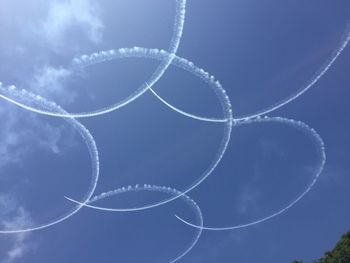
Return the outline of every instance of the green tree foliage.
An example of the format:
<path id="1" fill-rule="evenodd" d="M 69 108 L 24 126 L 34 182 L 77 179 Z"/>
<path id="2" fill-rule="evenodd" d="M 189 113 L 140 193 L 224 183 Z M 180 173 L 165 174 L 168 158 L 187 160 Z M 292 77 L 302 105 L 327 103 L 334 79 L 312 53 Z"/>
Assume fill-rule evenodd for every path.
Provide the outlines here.
<path id="1" fill-rule="evenodd" d="M 318 260 L 313 262 L 314 263 L 350 263 L 350 230 L 347 234 L 343 235 L 341 239 L 338 242 L 332 251 L 326 252 L 322 258 Z M 302 261 L 295 261 L 292 263 L 302 263 Z"/>
<path id="2" fill-rule="evenodd" d="M 324 257 L 314 263 L 350 263 L 350 230 L 347 234 L 343 235 L 340 241 L 338 242 L 333 250 L 325 253 Z"/>

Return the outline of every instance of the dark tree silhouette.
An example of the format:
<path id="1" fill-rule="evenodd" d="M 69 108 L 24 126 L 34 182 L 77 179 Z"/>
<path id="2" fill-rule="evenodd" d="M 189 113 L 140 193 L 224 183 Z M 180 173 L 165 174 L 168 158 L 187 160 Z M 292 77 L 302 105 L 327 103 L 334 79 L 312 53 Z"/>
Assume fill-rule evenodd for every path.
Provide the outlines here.
<path id="1" fill-rule="evenodd" d="M 349 232 L 342 236 L 340 240 L 337 243 L 333 250 L 331 251 L 326 252 L 322 258 L 313 262 L 314 263 L 350 263 L 350 230 Z M 303 263 L 303 261 L 293 261 L 293 263 Z"/>

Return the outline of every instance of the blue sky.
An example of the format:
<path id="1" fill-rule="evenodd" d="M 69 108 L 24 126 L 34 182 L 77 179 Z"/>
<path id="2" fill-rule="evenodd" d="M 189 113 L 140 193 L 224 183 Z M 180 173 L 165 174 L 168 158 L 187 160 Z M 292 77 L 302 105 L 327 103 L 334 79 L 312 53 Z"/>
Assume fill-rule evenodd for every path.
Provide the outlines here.
<path id="1" fill-rule="evenodd" d="M 101 1 L 73 0 L 46 1 L 0 0 L 0 59 L 0 82 L 26 89 L 56 102 L 69 112 L 95 110 L 121 100 L 137 89 L 156 69 L 159 62 L 142 58 L 123 59 L 94 65 L 77 72 L 68 67 L 74 57 L 102 50 L 137 46 L 167 49 L 173 31 L 175 0 L 105 0 Z M 212 74 L 221 82 L 231 100 L 234 117 L 250 114 L 275 104 L 300 90 L 315 74 L 343 39 L 350 16 L 350 3 L 346 0 L 277 1 L 239 0 L 208 1 L 188 0 L 183 37 L 177 54 L 192 61 Z M 271 220 L 252 227 L 228 231 L 204 231 L 197 245 L 179 262 L 277 262 L 291 262 L 295 259 L 312 260 L 331 248 L 342 233 L 349 229 L 349 148 L 350 144 L 348 119 L 349 49 L 345 49 L 333 66 L 313 88 L 295 101 L 269 115 L 304 121 L 321 135 L 326 145 L 327 163 L 316 185 L 299 203 L 285 213 Z M 148 92 L 129 105 L 107 115 L 79 120 L 93 135 L 99 150 L 101 169 L 96 194 L 130 185 L 149 184 L 172 187 L 182 191 L 199 179 L 217 152 L 224 129 L 223 125 L 192 120 L 173 111 Z M 0 231 L 36 226 L 57 219 L 76 206 L 63 196 L 82 199 L 90 183 L 92 166 L 87 146 L 77 131 L 63 119 L 31 113 L 1 99 L 0 104 L 1 131 L 0 156 Z M 222 161 L 208 179 L 188 194 L 201 208 L 206 226 L 227 226 L 246 223 L 267 216 L 294 200 L 312 180 L 317 162 L 317 150 L 305 135 L 290 127 L 274 123 L 257 123 L 234 128 L 230 144 Z M 53 227 L 29 233 L 0 235 L 0 263 L 25 262 L 168 262 L 189 246 L 198 231 L 179 222 L 173 215 L 177 213 L 193 223 L 195 218 L 193 207 L 180 199 L 158 208 L 130 213 L 109 213 L 84 208 L 71 218 Z M 175 67 L 171 67 L 153 88 L 167 101 L 188 112 L 211 117 L 222 117 L 222 109 L 214 93 L 207 84 L 187 72 Z M 95 203 L 107 207 L 128 207 L 168 198 L 167 193 L 140 192 L 118 195 Z"/>

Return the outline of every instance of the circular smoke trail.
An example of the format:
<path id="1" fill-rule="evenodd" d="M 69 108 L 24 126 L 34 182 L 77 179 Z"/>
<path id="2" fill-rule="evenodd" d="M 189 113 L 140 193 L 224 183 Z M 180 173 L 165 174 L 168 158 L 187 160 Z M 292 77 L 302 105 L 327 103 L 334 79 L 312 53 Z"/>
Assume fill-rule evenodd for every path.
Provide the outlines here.
<path id="1" fill-rule="evenodd" d="M 138 185 L 134 186 L 130 186 L 121 188 L 107 192 L 103 193 L 92 198 L 88 203 L 89 204 L 108 198 L 121 194 L 124 194 L 130 192 L 136 192 L 143 191 L 164 193 L 173 196 L 182 196 L 178 198 L 185 202 L 189 208 L 193 210 L 196 215 L 196 221 L 199 226 L 203 226 L 203 218 L 201 210 L 194 200 L 175 189 L 168 187 L 152 185 L 143 185 L 141 186 Z M 202 229 L 197 229 L 197 231 L 188 247 L 187 247 L 182 251 L 177 253 L 177 254 L 173 259 L 169 260 L 169 263 L 174 263 L 180 260 L 186 255 L 194 248 L 198 241 L 202 233 Z"/>
<path id="2" fill-rule="evenodd" d="M 81 202 L 85 203 L 90 200 L 93 195 L 97 185 L 99 177 L 99 156 L 97 147 L 94 139 L 89 130 L 74 118 L 64 118 L 64 120 L 76 130 L 80 135 L 83 139 L 88 149 L 91 161 L 92 168 L 91 181 L 88 189 Z M 15 98 L 20 99 L 24 99 L 31 103 L 33 103 L 36 107 L 59 113 L 66 113 L 63 109 L 55 103 L 45 99 L 40 96 L 36 95 L 24 90 L 18 90 L 12 86 L 13 87 L 3 87 L 0 82 L 0 89 L 7 90 L 13 94 Z M 70 211 L 58 218 L 50 221 L 44 224 L 27 228 L 22 229 L 0 230 L 0 234 L 12 234 L 28 232 L 39 230 L 53 226 L 66 220 L 78 212 L 83 206 L 81 205 L 77 205 Z"/>

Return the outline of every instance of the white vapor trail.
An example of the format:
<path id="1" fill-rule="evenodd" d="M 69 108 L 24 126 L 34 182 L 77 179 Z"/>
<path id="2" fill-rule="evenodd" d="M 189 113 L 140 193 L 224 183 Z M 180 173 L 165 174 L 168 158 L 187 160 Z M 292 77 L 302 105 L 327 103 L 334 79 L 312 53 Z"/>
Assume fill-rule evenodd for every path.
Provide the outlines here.
<path id="1" fill-rule="evenodd" d="M 197 69 L 193 65 L 193 63 L 186 60 L 175 55 L 180 43 L 185 19 L 186 5 L 186 0 L 177 0 L 177 8 L 174 27 L 174 31 L 169 50 L 169 52 L 163 50 L 153 49 L 148 49 L 139 47 L 129 48 L 123 48 L 115 50 L 103 51 L 89 55 L 83 55 L 79 58 L 73 59 L 73 67 L 84 67 L 116 59 L 135 57 L 151 58 L 161 60 L 161 64 L 151 78 L 146 82 L 136 91 L 125 99 L 114 104 L 95 111 L 76 113 L 64 113 L 52 112 L 49 110 L 39 109 L 16 100 L 12 98 L 12 93 L 6 94 L 0 88 L 0 97 L 25 109 L 41 114 L 59 117 L 72 117 L 76 118 L 91 117 L 105 114 L 116 110 L 130 103 L 149 90 L 164 104 L 173 110 L 185 116 L 202 121 L 213 122 L 225 122 L 229 119 L 209 118 L 192 114 L 184 111 L 172 105 L 160 96 L 152 87 L 163 75 L 167 69 L 172 63 L 180 67 L 182 67 L 190 71 L 194 74 Z M 349 24 L 340 43 L 335 49 L 330 57 L 316 73 L 314 77 L 299 91 L 293 95 L 270 107 L 252 114 L 237 117 L 232 120 L 239 121 L 253 118 L 270 113 L 288 104 L 298 98 L 314 86 L 329 70 L 348 45 L 350 40 L 350 24 Z M 219 90 L 224 93 L 226 93 L 218 81 L 215 91 Z"/>
<path id="2" fill-rule="evenodd" d="M 82 199 L 82 203 L 86 203 L 92 197 L 98 182 L 99 174 L 99 156 L 97 147 L 95 141 L 92 136 L 88 129 L 83 126 L 80 122 L 73 118 L 64 118 L 80 135 L 83 139 L 88 149 L 92 165 L 92 169 L 91 180 L 89 187 L 86 193 Z M 65 114 L 66 112 L 59 106 L 55 103 L 47 100 L 41 97 L 42 96 L 35 95 L 25 90 L 18 90 L 13 87 L 3 87 L 1 82 L 0 85 L 0 89 L 4 91 L 10 92 L 14 98 L 18 99 L 23 100 L 34 105 L 39 109 L 47 110 L 53 112 L 61 113 Z M 56 219 L 41 225 L 35 226 L 19 229 L 12 229 L 0 230 L 0 234 L 12 234 L 28 232 L 43 229 L 60 223 L 69 218 L 78 212 L 82 207 L 82 205 L 77 205 L 68 212 L 60 217 Z"/>
<path id="3" fill-rule="evenodd" d="M 314 75 L 314 77 L 309 80 L 298 92 L 290 96 L 276 104 L 273 105 L 265 109 L 252 114 L 250 114 L 238 117 L 236 120 L 241 120 L 258 117 L 258 116 L 265 115 L 274 111 L 290 103 L 301 96 L 315 85 L 329 70 L 333 66 L 335 62 L 338 58 L 343 52 L 348 45 L 350 41 L 350 24 L 349 22 L 341 40 L 337 47 L 333 50 L 332 54 L 328 59 Z"/>
<path id="4" fill-rule="evenodd" d="M 53 102 L 48 101 L 25 90 L 19 90 L 14 86 L 3 86 L 0 81 L 0 98 L 32 112 L 57 117 L 62 117 L 80 133 L 88 148 L 92 163 L 92 180 L 89 189 L 82 201 L 75 200 L 70 197 L 64 197 L 68 200 L 78 205 L 68 213 L 57 219 L 42 225 L 26 229 L 0 230 L 0 233 L 22 233 L 41 229 L 55 225 L 67 219 L 76 213 L 83 207 L 112 212 L 127 212 L 144 210 L 160 206 L 180 198 L 186 201 L 197 214 L 197 222 L 191 223 L 176 215 L 174 216 L 185 224 L 198 229 L 199 230 L 191 246 L 170 262 L 176 262 L 189 252 L 196 244 L 203 230 L 210 230 L 217 231 L 244 228 L 262 223 L 278 216 L 290 209 L 309 193 L 318 180 L 326 161 L 324 142 L 318 133 L 306 124 L 302 122 L 280 117 L 267 117 L 266 115 L 292 102 L 309 90 L 326 74 L 346 48 L 350 41 L 350 24 L 348 25 L 341 41 L 329 58 L 306 84 L 294 94 L 271 106 L 255 113 L 234 117 L 230 100 L 220 82 L 204 70 L 196 66 L 191 62 L 176 55 L 182 38 L 185 20 L 187 0 L 176 0 L 176 10 L 173 33 L 168 50 L 152 49 L 139 47 L 129 48 L 123 48 L 83 55 L 73 59 L 70 70 L 78 70 L 111 60 L 133 58 L 144 58 L 158 60 L 160 64 L 153 74 L 135 91 L 125 98 L 111 105 L 92 111 L 73 113 L 69 113 Z M 147 185 L 141 186 L 131 186 L 108 192 L 92 198 L 98 181 L 99 173 L 99 159 L 96 144 L 90 132 L 74 118 L 92 117 L 109 113 L 127 105 L 141 96 L 147 91 L 151 92 L 159 101 L 175 112 L 191 119 L 214 123 L 222 123 L 224 127 L 223 136 L 216 155 L 199 179 L 182 191 L 175 190 L 171 188 Z M 314 144 L 317 150 L 318 162 L 313 180 L 297 198 L 281 209 L 266 217 L 243 224 L 224 227 L 208 227 L 203 225 L 203 218 L 200 210 L 196 203 L 192 200 L 186 194 L 201 184 L 216 168 L 221 161 L 229 145 L 233 128 L 244 124 L 272 122 L 290 126 L 304 133 Z M 215 93 L 221 105 L 224 115 L 220 117 L 212 117 L 196 115 L 183 110 L 173 105 L 160 96 L 153 87 L 164 74 L 170 65 L 176 66 L 196 76 L 206 83 Z M 169 194 L 169 198 L 143 206 L 126 208 L 113 208 L 103 207 L 92 205 L 96 201 L 116 195 L 134 191 L 155 191 Z"/>
<path id="5" fill-rule="evenodd" d="M 105 114 L 116 110 L 130 103 L 149 90 L 164 104 L 173 110 L 185 116 L 202 121 L 213 122 L 226 122 L 228 119 L 211 118 L 195 115 L 184 111 L 172 105 L 160 96 L 152 87 L 162 76 L 166 70 L 172 63 L 180 67 L 190 68 L 194 65 L 185 59 L 178 57 L 175 55 L 181 39 L 185 17 L 186 1 L 178 2 L 176 19 L 174 27 L 174 33 L 170 49 L 176 50 L 173 52 L 168 52 L 163 50 L 153 49 L 148 49 L 139 47 L 129 48 L 122 48 L 115 50 L 103 51 L 89 55 L 83 55 L 79 58 L 73 60 L 73 67 L 84 67 L 116 59 L 135 57 L 150 58 L 161 60 L 163 64 L 158 68 L 149 81 L 145 82 L 140 88 L 127 98 L 110 106 L 105 107 L 95 111 L 76 113 L 60 113 L 39 109 L 15 100 L 12 98 L 11 94 L 4 94 L 0 89 L 0 97 L 28 110 L 41 114 L 59 117 L 72 117 L 76 118 L 91 117 Z M 334 50 L 330 57 L 316 73 L 313 78 L 302 87 L 301 90 L 276 104 L 252 114 L 235 117 L 233 121 L 240 121 L 268 114 L 290 103 L 301 96 L 315 85 L 329 70 L 348 45 L 350 41 L 350 24 L 348 24 L 343 37 L 339 44 Z M 218 89 L 225 94 L 225 91 L 218 82 Z M 188 70 L 194 73 L 195 68 Z M 162 67 L 165 62 L 166 66 Z"/>
<path id="6" fill-rule="evenodd" d="M 168 51 L 168 56 L 163 57 L 163 59 L 158 67 L 148 80 L 141 85 L 138 89 L 126 98 L 110 106 L 101 109 L 96 111 L 77 113 L 58 112 L 52 111 L 48 109 L 39 109 L 21 102 L 17 101 L 12 98 L 12 94 L 4 94 L 0 89 L 0 97 L 23 108 L 37 113 L 51 116 L 62 117 L 75 117 L 73 118 L 89 117 L 106 114 L 106 113 L 114 111 L 130 103 L 138 98 L 153 86 L 163 75 L 171 64 L 174 58 L 180 44 L 183 32 L 184 25 L 185 21 L 186 7 L 186 0 L 176 0 L 176 11 L 174 24 L 173 33 Z"/>
<path id="7" fill-rule="evenodd" d="M 313 129 L 303 122 L 279 117 L 266 117 L 262 118 L 258 118 L 245 120 L 237 123 L 236 125 L 242 125 L 254 123 L 269 122 L 274 122 L 282 124 L 287 125 L 298 130 L 302 132 L 312 141 L 315 146 L 317 150 L 318 158 L 318 165 L 315 171 L 315 175 L 312 181 L 300 195 L 294 200 L 281 209 L 266 217 L 244 224 L 237 225 L 224 227 L 205 227 L 195 224 L 189 222 L 179 216 L 175 215 L 177 219 L 190 226 L 199 229 L 216 231 L 231 230 L 253 226 L 262 223 L 278 216 L 282 214 L 288 210 L 304 198 L 306 194 L 310 192 L 313 187 L 316 183 L 323 170 L 324 166 L 326 162 L 326 155 L 325 150 L 324 143 L 320 135 Z"/>
<path id="8" fill-rule="evenodd" d="M 194 189 L 204 181 L 216 168 L 222 159 L 226 151 L 230 141 L 233 124 L 233 119 L 230 100 L 225 91 L 219 82 L 214 79 L 216 78 L 202 69 L 197 67 L 191 62 L 185 59 L 175 56 L 172 63 L 176 66 L 193 74 L 201 79 L 211 87 L 215 92 L 221 104 L 224 116 L 222 120 L 213 118 L 195 116 L 191 114 L 186 115 L 192 118 L 215 122 L 219 122 L 224 124 L 224 133 L 218 150 L 213 160 L 198 180 L 184 190 L 178 195 L 146 206 L 123 209 L 104 208 L 100 207 L 99 210 L 112 211 L 118 212 L 123 211 L 133 211 L 149 209 L 165 204 L 174 200 Z M 125 48 L 114 51 L 96 53 L 89 56 L 84 56 L 80 59 L 76 59 L 75 63 L 86 66 L 91 64 L 122 57 L 142 57 L 163 60 L 163 56 L 170 56 L 170 54 L 165 51 L 156 49 L 148 49 L 137 47 L 135 48 L 127 49 Z M 71 198 L 67 199 L 81 205 L 83 204 Z M 180 112 L 182 114 L 186 114 L 188 113 Z"/>
<path id="9" fill-rule="evenodd" d="M 234 121 L 240 121 L 268 114 L 290 103 L 301 96 L 315 85 L 329 70 L 348 45 L 350 41 L 350 22 L 346 28 L 345 32 L 339 45 L 334 50 L 329 58 L 315 74 L 313 78 L 308 82 L 296 93 L 277 103 L 266 109 L 250 114 L 233 118 Z M 151 58 L 160 60 L 164 60 L 172 55 L 163 50 L 140 48 L 142 47 L 136 47 L 132 49 L 128 48 L 124 48 L 116 50 L 104 51 L 92 54 L 90 56 L 84 55 L 79 59 L 75 59 L 75 63 L 81 66 L 87 66 L 116 59 L 134 57 Z M 201 121 L 214 122 L 226 122 L 228 119 L 211 118 L 195 115 L 184 111 L 172 105 L 164 99 L 149 85 L 149 89 L 160 101 L 173 110 L 187 117 Z M 196 75 L 197 68 L 194 67 L 192 62 L 190 62 L 185 59 L 175 56 L 173 62 L 174 65 L 184 68 Z M 218 82 L 215 88 L 214 86 L 214 91 L 219 91 L 225 94 L 225 91 Z"/>
<path id="10" fill-rule="evenodd" d="M 333 50 L 332 54 L 328 59 L 314 75 L 314 77 L 302 87 L 299 91 L 276 104 L 255 113 L 242 116 L 235 117 L 233 121 L 240 121 L 268 114 L 290 103 L 301 96 L 315 85 L 329 70 L 348 45 L 350 41 L 350 24 L 349 22 L 338 46 Z M 151 49 L 147 49 L 139 47 L 135 47 L 134 49 L 124 48 L 117 50 L 113 50 L 105 52 L 104 51 L 87 56 L 83 56 L 79 59 L 76 59 L 76 64 L 87 66 L 111 60 L 123 58 L 136 57 L 151 58 L 160 60 L 164 60 L 172 55 L 163 50 Z M 149 85 L 149 89 L 160 101 L 173 110 L 187 117 L 202 121 L 213 122 L 226 122 L 228 119 L 221 119 L 211 118 L 195 115 L 184 111 L 172 105 L 164 99 Z M 192 63 L 180 57 L 175 57 L 173 62 L 176 66 L 190 68 L 189 71 L 195 74 L 195 70 Z M 219 83 L 214 89 L 214 91 L 221 90 L 221 92 L 225 93 L 225 91 Z"/>
<path id="11" fill-rule="evenodd" d="M 145 191 L 165 193 L 171 196 L 181 196 L 181 200 L 185 202 L 196 214 L 196 221 L 199 226 L 203 226 L 203 217 L 201 211 L 199 207 L 194 200 L 175 189 L 169 187 L 165 187 L 152 185 L 146 185 L 141 186 L 138 185 L 125 187 L 104 193 L 94 197 L 88 202 L 84 205 L 87 207 L 94 207 L 90 204 L 100 200 L 121 194 L 132 192 Z M 202 229 L 198 229 L 198 230 L 189 246 L 183 251 L 178 253 L 178 255 L 173 259 L 168 262 L 172 263 L 176 262 L 181 259 L 192 250 L 197 243 L 202 233 Z"/>

